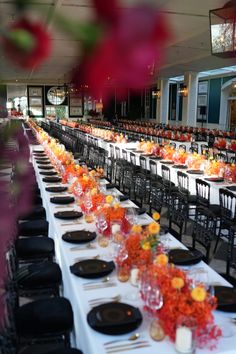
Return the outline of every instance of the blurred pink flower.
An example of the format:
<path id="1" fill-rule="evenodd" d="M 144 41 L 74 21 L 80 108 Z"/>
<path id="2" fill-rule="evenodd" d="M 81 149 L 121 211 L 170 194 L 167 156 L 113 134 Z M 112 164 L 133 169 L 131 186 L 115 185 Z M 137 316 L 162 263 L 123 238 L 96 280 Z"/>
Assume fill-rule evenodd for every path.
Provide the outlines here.
<path id="1" fill-rule="evenodd" d="M 16 64 L 21 67 L 25 69 L 31 69 L 36 67 L 40 65 L 43 60 L 45 60 L 49 56 L 51 48 L 51 41 L 50 37 L 42 23 L 35 23 L 25 18 L 22 18 L 12 24 L 8 30 L 7 35 L 3 39 L 3 47 L 7 56 Z"/>
<path id="2" fill-rule="evenodd" d="M 12 138 L 17 141 L 18 149 L 14 150 L 9 150 L 5 144 L 3 139 L 0 135 L 0 160 L 11 163 L 14 167 L 13 173 L 11 181 L 0 180 L 0 226 L 1 224 L 0 233 L 0 290 L 5 288 L 5 285 L 7 278 L 6 254 L 9 248 L 14 241 L 17 233 L 17 224 L 19 216 L 30 212 L 33 204 L 33 196 L 32 191 L 34 187 L 34 180 L 32 168 L 29 163 L 29 149 L 27 140 L 23 133 L 22 129 L 21 129 L 11 134 Z M 4 293 L 0 293 L 0 329 L 3 324 L 5 309 L 5 302 Z M 4 131 L 0 133 L 4 136 Z"/>
<path id="3" fill-rule="evenodd" d="M 109 23 L 113 23 L 117 20 L 118 16 L 118 12 L 117 14 L 118 8 L 118 1 L 116 0 L 111 0 L 107 1 L 101 0 L 93 0 L 93 1 L 98 19 L 100 20 L 101 19 Z"/>
<path id="4" fill-rule="evenodd" d="M 118 94 L 121 98 L 127 88 L 138 90 L 146 86 L 151 80 L 151 74 L 154 65 L 160 65 L 165 45 L 169 37 L 169 34 L 164 16 L 157 10 L 152 7 L 143 5 L 127 9 L 120 9 L 118 20 L 112 24 L 103 37 L 95 46 L 92 52 L 87 54 L 83 59 L 81 64 L 73 73 L 72 80 L 77 87 L 87 84 L 91 95 L 95 97 L 103 96 L 106 101 L 111 92 L 105 88 L 111 86 L 118 88 Z"/>

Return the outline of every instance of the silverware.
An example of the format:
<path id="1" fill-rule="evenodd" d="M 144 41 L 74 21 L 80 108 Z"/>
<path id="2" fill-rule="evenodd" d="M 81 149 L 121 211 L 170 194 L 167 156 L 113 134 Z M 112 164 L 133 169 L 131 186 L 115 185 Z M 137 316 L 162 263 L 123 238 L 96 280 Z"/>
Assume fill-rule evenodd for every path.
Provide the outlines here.
<path id="1" fill-rule="evenodd" d="M 124 347 L 134 346 L 142 344 L 149 344 L 148 340 L 140 340 L 136 342 L 126 342 L 125 344 L 125 342 L 121 344 L 118 344 L 106 346 L 106 350 L 111 350 Z"/>
<path id="2" fill-rule="evenodd" d="M 139 338 L 140 337 L 140 333 L 137 332 L 131 335 L 126 339 L 120 339 L 114 340 L 107 342 L 104 343 L 104 346 L 110 345 L 115 343 L 125 341 L 123 342 L 128 341 L 133 341 Z"/>
<path id="3" fill-rule="evenodd" d="M 79 258 L 75 258 L 74 261 L 75 262 L 84 261 L 82 260 L 87 260 L 88 258 L 88 257 L 77 257 Z M 99 259 L 100 257 L 100 255 L 94 255 L 96 256 L 89 257 L 90 260 L 91 259 Z"/>
<path id="4" fill-rule="evenodd" d="M 83 282 L 83 286 L 87 286 L 92 285 L 99 283 L 99 284 L 102 283 L 106 283 L 110 281 L 111 280 L 109 276 L 106 277 L 98 281 L 94 282 L 95 281 L 91 281 L 84 283 Z"/>
<path id="5" fill-rule="evenodd" d="M 92 243 L 88 243 L 87 245 L 83 246 L 79 246 L 71 247 L 70 250 L 71 251 L 85 250 L 90 249 L 96 249 L 96 245 Z"/>
<path id="6" fill-rule="evenodd" d="M 74 206 L 72 204 L 68 204 L 66 205 L 59 205 L 55 206 L 56 209 L 63 208 L 70 208 Z"/>
<path id="7" fill-rule="evenodd" d="M 81 226 L 82 222 L 76 221 L 78 222 L 63 223 L 61 223 L 61 226 L 68 226 L 80 224 Z"/>
<path id="8" fill-rule="evenodd" d="M 135 343 L 128 345 L 130 346 L 122 347 L 118 347 L 114 349 L 110 350 L 106 350 L 106 352 L 107 354 L 118 353 L 125 351 L 127 351 L 139 349 L 144 348 L 152 346 L 147 342 L 146 344 L 138 344 L 138 345 Z M 134 344 L 136 345 L 133 345 Z"/>
<path id="9" fill-rule="evenodd" d="M 84 287 L 85 292 L 86 291 L 99 289 L 111 287 L 117 286 L 117 283 L 108 283 L 106 284 L 98 284 L 94 286 L 86 287 Z"/>
<path id="10" fill-rule="evenodd" d="M 90 305 L 92 308 L 103 304 L 107 302 L 111 302 L 116 303 L 120 302 L 121 298 L 121 296 L 117 297 L 116 299 L 110 298 L 104 298 L 104 300 L 99 301 L 91 303 Z"/>
<path id="11" fill-rule="evenodd" d="M 88 301 L 90 305 L 94 304 L 95 303 L 104 301 L 108 300 L 113 301 L 119 301 L 121 299 L 121 295 L 119 294 L 120 295 L 116 295 L 112 297 L 105 297 L 92 299 Z"/>

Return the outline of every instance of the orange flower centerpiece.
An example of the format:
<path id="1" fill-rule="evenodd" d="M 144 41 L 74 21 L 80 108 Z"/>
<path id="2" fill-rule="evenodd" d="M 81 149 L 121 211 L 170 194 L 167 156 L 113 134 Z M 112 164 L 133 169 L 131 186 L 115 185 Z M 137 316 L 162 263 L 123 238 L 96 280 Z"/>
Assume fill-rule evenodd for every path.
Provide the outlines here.
<path id="1" fill-rule="evenodd" d="M 188 155 L 187 160 L 186 158 L 186 163 L 189 169 L 198 170 L 202 170 L 204 167 L 206 159 L 206 156 L 200 155 L 202 154 L 193 153 Z"/>
<path id="2" fill-rule="evenodd" d="M 116 261 L 119 268 L 122 273 L 124 269 L 130 270 L 132 268 L 139 268 L 147 265 L 152 263 L 153 259 L 153 254 L 155 254 L 159 245 L 159 239 L 158 234 L 160 230 L 160 226 L 157 222 L 153 221 L 148 226 L 144 228 L 139 225 L 133 225 L 131 229 L 131 233 L 125 241 L 123 247 L 128 255 L 124 260 L 123 254 L 123 250 L 121 250 L 121 254 L 118 254 Z M 119 280 L 119 273 L 118 278 Z"/>
<path id="3" fill-rule="evenodd" d="M 194 322 L 196 333 L 196 343 L 198 347 L 205 347 L 207 346 L 211 348 L 215 347 L 216 341 L 221 335 L 221 331 L 214 323 L 214 318 L 212 312 L 216 307 L 216 298 L 206 291 L 203 285 L 199 283 L 195 287 L 192 280 L 188 277 L 186 272 L 168 263 L 168 257 L 164 254 L 159 254 L 151 265 L 149 263 L 144 271 L 145 276 L 142 277 L 141 290 L 141 296 L 145 304 L 144 309 L 150 313 L 159 320 L 159 324 L 166 335 L 168 335 L 171 341 L 175 341 L 176 331 L 179 319 L 183 317 L 191 318 Z M 151 303 L 149 297 L 149 292 L 146 290 L 148 286 L 151 289 L 159 289 L 163 299 L 162 306 L 157 309 L 155 303 Z"/>
<path id="4" fill-rule="evenodd" d="M 224 178 L 230 182 L 235 183 L 236 181 L 236 166 L 235 164 L 231 164 L 231 165 L 226 164 L 225 166 L 224 173 Z"/>
<path id="5" fill-rule="evenodd" d="M 225 163 L 223 161 L 211 160 L 213 159 L 209 160 L 208 160 L 205 165 L 205 169 L 204 171 L 205 175 L 210 176 L 217 176 L 222 177 L 224 173 Z"/>

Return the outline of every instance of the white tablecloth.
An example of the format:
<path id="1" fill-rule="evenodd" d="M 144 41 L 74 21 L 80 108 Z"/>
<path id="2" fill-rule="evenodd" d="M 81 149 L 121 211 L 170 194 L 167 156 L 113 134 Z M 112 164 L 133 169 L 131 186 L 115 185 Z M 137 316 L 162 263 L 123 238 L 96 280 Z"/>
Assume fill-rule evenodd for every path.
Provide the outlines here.
<path id="1" fill-rule="evenodd" d="M 101 297 L 108 297 L 116 295 L 121 295 L 121 301 L 138 307 L 142 312 L 142 304 L 140 299 L 136 300 L 131 300 L 133 292 L 137 292 L 137 288 L 133 287 L 129 282 L 125 283 L 120 283 L 116 278 L 116 270 L 109 276 L 118 284 L 114 287 L 102 289 L 98 289 L 91 291 L 84 291 L 83 284 L 88 282 L 88 279 L 82 279 L 70 273 L 69 267 L 76 262 L 78 257 L 92 257 L 97 255 L 108 260 L 111 255 L 109 248 L 102 248 L 95 242 L 96 249 L 72 250 L 75 245 L 64 242 L 61 237 L 67 231 L 85 229 L 91 231 L 95 230 L 94 224 L 86 224 L 84 220 L 79 220 L 79 224 L 75 225 L 61 226 L 68 221 L 57 219 L 54 216 L 54 212 L 71 209 L 81 210 L 76 206 L 60 208 L 50 202 L 51 193 L 45 191 L 46 184 L 42 180 L 43 176 L 39 174 L 38 168 L 33 158 L 37 178 L 49 222 L 49 236 L 53 238 L 55 242 L 56 258 L 62 270 L 63 278 L 63 295 L 70 300 L 73 308 L 74 318 L 74 331 L 72 341 L 74 345 L 82 350 L 84 354 L 106 354 L 103 344 L 108 341 L 119 338 L 126 338 L 130 335 L 111 336 L 98 333 L 91 329 L 86 320 L 87 314 L 90 310 L 89 300 Z M 208 354 L 212 353 L 225 354 L 235 354 L 236 326 L 231 323 L 229 317 L 236 317 L 236 313 L 227 314 L 219 311 L 215 311 L 215 316 L 216 322 L 220 324 L 224 331 L 224 337 L 220 341 L 216 350 L 212 351 L 205 349 L 197 349 L 196 354 Z M 167 338 L 161 342 L 155 342 L 149 337 L 148 328 L 148 319 L 144 314 L 144 320 L 138 331 L 141 335 L 141 340 L 149 340 L 151 347 L 141 348 L 135 351 L 141 354 L 152 354 L 161 353 L 175 354 L 174 344 L 169 342 Z M 225 285 L 229 285 L 225 280 L 203 262 L 191 267 L 197 268 L 199 267 L 207 269 L 209 276 L 209 282 Z M 179 242 L 171 236 L 170 248 L 185 247 Z M 146 222 L 150 216 L 145 215 L 139 218 L 140 223 Z"/>
<path id="2" fill-rule="evenodd" d="M 224 188 L 230 185 L 227 181 L 221 182 L 207 182 L 211 185 L 210 198 L 210 204 L 219 204 L 219 189 Z M 111 143 L 114 147 L 118 147 L 120 150 L 120 154 L 124 150 L 128 151 L 127 152 L 128 161 L 130 161 L 130 154 L 131 152 L 135 153 L 136 157 L 136 164 L 140 166 L 140 153 L 132 151 L 128 149 L 138 148 L 138 142 L 134 143 L 121 144 L 117 143 Z M 192 195 L 196 195 L 196 178 L 204 179 L 203 175 L 197 175 L 189 174 L 189 190 Z M 177 171 L 180 170 L 175 168 L 171 165 L 169 165 L 171 171 L 170 178 L 171 176 L 171 181 L 178 185 L 177 180 Z M 98 138 L 98 145 L 103 148 L 109 151 L 109 143 L 105 142 L 101 139 Z M 157 165 L 157 174 L 161 177 L 161 162 L 157 160 L 154 161 Z M 147 169 L 150 169 L 149 162 L 150 159 L 147 155 L 146 159 L 147 163 Z M 182 170 L 180 171 L 186 172 L 186 170 Z"/>

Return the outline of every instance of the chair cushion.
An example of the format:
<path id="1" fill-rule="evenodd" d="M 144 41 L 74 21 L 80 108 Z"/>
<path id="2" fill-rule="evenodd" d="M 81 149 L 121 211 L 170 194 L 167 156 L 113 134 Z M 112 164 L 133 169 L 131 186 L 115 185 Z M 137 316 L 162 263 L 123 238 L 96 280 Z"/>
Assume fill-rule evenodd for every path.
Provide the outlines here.
<path id="1" fill-rule="evenodd" d="M 210 204 L 209 208 L 212 213 L 215 214 L 216 217 L 220 217 L 221 215 L 221 210 L 220 205 L 214 204 Z"/>
<path id="2" fill-rule="evenodd" d="M 70 348 L 62 348 L 64 349 L 59 349 L 55 350 L 45 353 L 46 354 L 83 354 L 82 351 L 78 350 L 80 349 Z"/>
<path id="3" fill-rule="evenodd" d="M 32 220 L 44 218 L 46 217 L 46 213 L 45 208 L 41 205 L 36 205 L 30 213 L 26 215 L 21 216 L 20 219 L 23 220 Z"/>
<path id="4" fill-rule="evenodd" d="M 191 204 L 196 204 L 197 202 L 197 196 L 195 195 L 189 195 L 187 199 L 188 199 L 188 203 Z"/>
<path id="5" fill-rule="evenodd" d="M 23 354 L 84 354 L 79 349 L 69 348 L 65 348 L 65 346 L 61 344 L 56 344 L 49 343 L 45 344 L 36 344 L 25 347 L 23 350 L 21 348 L 20 353 Z"/>
<path id="6" fill-rule="evenodd" d="M 22 238 L 17 240 L 15 245 L 16 247 L 17 256 L 21 258 L 29 258 L 42 257 L 47 255 L 54 254 L 54 241 L 50 238 L 42 237 L 39 237 L 35 238 Z"/>
<path id="7" fill-rule="evenodd" d="M 24 305 L 18 308 L 15 313 L 15 321 L 16 329 L 19 335 L 27 336 L 34 335 L 38 336 L 45 334 L 53 334 L 65 332 L 71 330 L 73 326 L 73 315 L 72 308 L 70 303 L 67 299 L 63 298 L 52 298 L 48 299 L 42 299 L 31 302 Z"/>
<path id="8" fill-rule="evenodd" d="M 35 196 L 34 194 L 33 201 L 34 205 L 36 205 L 41 204 L 42 206 L 42 200 L 41 196 L 36 194 Z"/>
<path id="9" fill-rule="evenodd" d="M 18 235 L 23 236 L 34 236 L 43 235 L 47 236 L 48 234 L 48 223 L 46 220 L 40 219 L 36 219 L 38 220 L 26 221 L 18 224 Z"/>
<path id="10" fill-rule="evenodd" d="M 15 275 L 15 279 L 17 280 L 19 286 L 26 287 L 30 287 L 39 288 L 47 286 L 52 286 L 56 284 L 60 284 L 62 280 L 62 276 L 60 268 L 58 264 L 53 262 L 40 262 L 42 263 L 37 263 L 24 266 L 19 269 Z"/>

